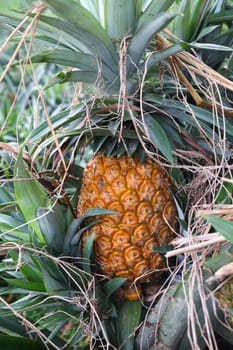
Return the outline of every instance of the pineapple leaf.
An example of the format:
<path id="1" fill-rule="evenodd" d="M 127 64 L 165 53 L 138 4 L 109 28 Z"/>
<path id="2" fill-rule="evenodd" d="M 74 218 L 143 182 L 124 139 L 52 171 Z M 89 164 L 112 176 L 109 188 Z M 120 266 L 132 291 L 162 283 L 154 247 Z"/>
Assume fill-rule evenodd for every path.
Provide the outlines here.
<path id="1" fill-rule="evenodd" d="M 116 74 L 118 74 L 118 67 L 109 52 L 107 47 L 104 42 L 101 41 L 96 37 L 88 32 L 78 28 L 71 24 L 67 22 L 63 21 L 58 18 L 56 18 L 45 16 L 40 16 L 40 21 L 48 24 L 54 28 L 59 29 L 58 35 L 61 30 L 66 33 L 73 38 L 75 38 L 76 47 L 83 51 L 84 47 L 90 53 L 97 57 L 101 58 L 104 64 L 103 67 L 105 75 L 109 77 L 107 78 L 113 80 L 116 78 Z M 58 42 L 59 44 L 59 39 Z"/>
<path id="2" fill-rule="evenodd" d="M 117 336 L 118 340 L 118 344 L 122 350 L 134 350 L 134 335 L 135 329 L 138 325 L 140 320 L 142 308 L 141 302 L 137 300 L 137 301 L 126 300 L 122 305 L 117 316 L 116 323 Z"/>
<path id="3" fill-rule="evenodd" d="M 207 43 L 202 43 L 193 42 L 189 43 L 186 43 L 186 46 L 189 48 L 195 48 L 200 49 L 213 50 L 224 51 L 228 51 L 232 52 L 233 50 L 233 48 L 227 46 L 215 44 Z"/>
<path id="4" fill-rule="evenodd" d="M 170 47 L 160 51 L 152 52 L 148 58 L 143 64 L 142 69 L 144 71 L 150 71 L 150 69 L 154 68 L 158 63 L 164 60 L 170 56 L 174 55 L 179 52 L 183 51 L 183 47 L 182 43 L 180 43 L 170 46 Z"/>
<path id="5" fill-rule="evenodd" d="M 1 332 L 10 335 L 14 336 L 12 335 L 18 336 L 16 335 L 23 337 L 27 337 L 28 333 L 27 333 L 25 328 L 20 321 L 16 316 L 12 315 L 13 316 L 4 317 L 0 317 L 0 326 Z M 5 347 L 4 348 L 5 350 Z"/>
<path id="6" fill-rule="evenodd" d="M 160 150 L 162 154 L 166 157 L 171 164 L 173 164 L 174 160 L 173 158 L 171 146 L 169 141 L 165 132 L 158 122 L 152 117 L 150 115 L 146 115 L 148 116 L 145 116 L 145 131 L 152 144 Z"/>
<path id="7" fill-rule="evenodd" d="M 138 28 L 145 23 L 149 22 L 150 21 L 152 17 L 154 17 L 162 12 L 164 12 L 168 10 L 174 2 L 174 0 L 158 0 L 156 1 L 151 1 L 149 5 L 141 16 L 140 16 L 137 27 Z"/>
<path id="8" fill-rule="evenodd" d="M 91 273 L 91 267 L 90 263 L 91 255 L 93 250 L 95 234 L 94 232 L 88 236 L 85 242 L 83 250 L 83 262 L 82 267 L 83 265 L 83 270 L 88 273 Z"/>
<path id="9" fill-rule="evenodd" d="M 205 214 L 203 215 L 202 215 L 205 220 L 211 224 L 214 228 L 216 230 L 221 234 L 230 242 L 233 244 L 233 224 L 231 220 L 229 220 L 213 215 Z"/>
<path id="10" fill-rule="evenodd" d="M 34 230 L 37 235 L 38 240 L 42 243 L 46 243 L 44 236 L 41 232 L 39 224 L 36 218 L 36 210 L 40 207 L 49 207 L 51 203 L 46 192 L 39 182 L 34 179 L 27 169 L 25 164 L 22 158 L 22 154 L 19 154 L 18 158 L 15 164 L 14 171 L 15 178 L 14 181 L 14 185 L 16 200 L 29 226 Z"/>
<path id="11" fill-rule="evenodd" d="M 5 350 L 12 350 L 18 348 L 16 347 L 21 347 L 25 350 L 42 350 L 51 349 L 51 347 L 48 347 L 48 345 L 45 346 L 42 342 L 35 341 L 28 338 L 19 337 L 17 336 L 5 335 L 1 334 L 0 337 L 0 347 Z"/>
<path id="12" fill-rule="evenodd" d="M 83 121 L 83 116 L 82 114 L 85 110 L 85 106 L 78 106 L 78 108 L 71 112 L 69 111 L 71 110 L 66 110 L 59 113 L 51 116 L 51 121 L 54 130 L 69 123 L 70 123 L 75 120 L 77 123 L 77 125 Z M 51 132 L 51 130 L 48 125 L 47 121 L 43 121 L 36 129 L 32 130 L 31 134 L 29 136 L 30 142 L 34 142 L 41 138 L 46 136 L 47 135 Z M 82 116 L 79 116 L 79 112 L 80 114 Z"/>
<path id="13" fill-rule="evenodd" d="M 233 9 L 228 9 L 230 10 L 225 10 L 215 13 L 211 13 L 208 17 L 208 23 L 215 23 L 213 24 L 220 23 L 229 22 L 233 21 Z"/>
<path id="14" fill-rule="evenodd" d="M 81 227 L 84 221 L 88 218 L 97 216 L 99 215 L 114 214 L 117 212 L 106 209 L 100 208 L 91 208 L 93 209 L 88 209 L 85 213 L 85 214 L 78 218 L 73 220 L 65 236 L 63 247 L 63 251 L 65 255 L 70 253 L 70 248 L 72 245 L 72 241 L 75 237 L 75 242 L 79 243 L 77 242 L 79 241 L 78 237 L 88 228 L 86 227 L 85 226 L 84 231 Z"/>
<path id="15" fill-rule="evenodd" d="M 129 45 L 128 52 L 129 56 L 133 63 L 129 66 L 132 68 L 128 71 L 128 75 L 131 75 L 133 71 L 135 71 L 139 64 L 140 59 L 144 51 L 153 37 L 154 36 L 171 22 L 176 15 L 164 12 L 153 18 L 148 22 L 145 23 L 138 28 L 132 38 Z M 128 61 L 130 65 L 131 61 Z"/>
<path id="16" fill-rule="evenodd" d="M 18 279 L 14 279 L 4 278 L 4 280 L 10 284 L 10 285 L 15 286 L 19 288 L 31 291 L 45 292 L 45 288 L 43 283 L 39 282 L 25 281 Z"/>
<path id="17" fill-rule="evenodd" d="M 103 287 L 108 297 L 118 289 L 126 282 L 127 278 L 121 277 L 116 277 L 106 282 Z"/>
<path id="18" fill-rule="evenodd" d="M 72 70 L 74 71 L 66 70 L 68 71 L 63 71 L 57 74 L 57 77 L 58 79 L 55 78 L 54 84 L 51 80 L 50 85 L 50 86 L 55 84 L 57 83 L 76 82 L 83 82 L 89 84 L 93 84 L 97 79 L 97 73 L 89 70 Z"/>
<path id="19" fill-rule="evenodd" d="M 136 9 L 136 4 L 135 0 L 109 0 L 105 2 L 104 17 L 104 25 L 110 37 L 115 40 L 120 40 L 126 35 L 128 35 L 134 31 L 136 23 L 137 16 Z"/>
<path id="20" fill-rule="evenodd" d="M 97 73 L 98 71 L 97 63 L 96 58 L 89 54 L 85 53 L 75 52 L 70 50 L 60 49 L 56 49 L 54 50 L 50 50 L 42 52 L 31 57 L 30 58 L 30 62 L 35 63 L 52 63 L 61 65 L 66 66 L 70 66 L 76 68 L 78 68 L 84 70 L 92 70 Z"/>
<path id="21" fill-rule="evenodd" d="M 38 219 L 40 225 L 41 231 L 47 243 L 49 252 L 51 250 L 57 253 L 61 253 L 62 251 L 65 234 L 64 212 L 62 207 L 57 203 L 52 209 L 44 208 L 38 208 L 36 211 L 36 216 Z"/>
<path id="22" fill-rule="evenodd" d="M 15 241 L 17 242 L 21 241 L 25 243 L 29 243 L 30 239 L 30 235 L 28 231 L 27 227 L 24 223 L 10 215 L 0 213 L 0 229 L 1 237 L 5 240 Z"/>
<path id="23" fill-rule="evenodd" d="M 69 2 L 65 2 L 62 0 L 45 0 L 44 2 L 57 12 L 61 17 L 66 19 L 70 23 L 77 28 L 81 30 L 91 34 L 91 36 L 98 38 L 100 42 L 104 43 L 108 53 L 109 53 L 109 57 L 110 61 L 104 63 L 108 63 L 111 65 L 112 63 L 116 65 L 118 62 L 116 51 L 110 38 L 107 33 L 97 20 L 86 8 L 81 5 L 81 3 L 75 2 L 71 0 Z"/>

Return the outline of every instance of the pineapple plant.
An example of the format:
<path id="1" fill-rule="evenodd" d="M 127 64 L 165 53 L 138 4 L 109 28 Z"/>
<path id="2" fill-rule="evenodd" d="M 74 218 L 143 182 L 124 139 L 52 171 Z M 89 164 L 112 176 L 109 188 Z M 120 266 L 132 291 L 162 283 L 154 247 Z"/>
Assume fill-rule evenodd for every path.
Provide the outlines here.
<path id="1" fill-rule="evenodd" d="M 121 277 L 127 279 L 121 294 L 127 299 L 134 300 L 142 297 L 142 282 L 149 282 L 166 269 L 167 263 L 161 253 L 155 250 L 168 245 L 175 236 L 177 219 L 176 206 L 172 192 L 172 185 L 168 172 L 162 164 L 167 165 L 173 163 L 172 148 L 164 130 L 150 115 L 151 108 L 139 98 L 140 81 L 147 69 L 145 65 L 147 48 L 154 36 L 171 22 L 175 15 L 166 12 L 173 2 L 152 2 L 141 17 L 142 5 L 132 0 L 125 6 L 120 2 L 100 2 L 99 6 L 105 6 L 105 12 L 124 19 L 122 27 L 110 22 L 101 23 L 101 18 L 96 18 L 80 4 L 75 2 L 66 5 L 59 1 L 47 1 L 47 5 L 60 15 L 63 10 L 69 21 L 69 27 L 77 23 L 72 11 L 83 13 L 83 18 L 79 22 L 80 27 L 75 35 L 92 31 L 92 41 L 83 43 L 91 53 L 70 51 L 64 49 L 32 56 L 31 60 L 35 63 L 44 60 L 60 64 L 62 57 L 70 57 L 66 63 L 78 68 L 59 75 L 63 82 L 67 80 L 90 82 L 92 79 L 97 90 L 90 108 L 91 117 L 87 121 L 83 110 L 80 117 L 86 128 L 85 144 L 92 143 L 94 156 L 87 165 L 84 173 L 77 208 L 77 217 L 83 216 L 88 209 L 97 208 L 107 209 L 116 212 L 95 218 L 101 220 L 83 235 L 84 243 L 87 235 L 95 234 L 94 252 L 99 271 L 110 277 Z M 164 50 L 164 57 L 182 50 L 182 46 L 176 43 L 168 51 Z M 60 21 L 41 16 L 41 21 L 57 27 L 61 25 Z M 167 161 L 152 155 L 156 150 L 160 151 Z M 155 64 L 151 62 L 151 70 Z M 97 66 L 98 61 L 101 68 Z"/>
<path id="2" fill-rule="evenodd" d="M 176 168 L 191 164 L 190 157 L 204 165 L 206 159 L 212 160 L 211 146 L 216 145 L 216 157 L 221 156 L 221 138 L 223 133 L 231 141 L 233 133 L 231 122 L 210 110 L 212 96 L 202 88 L 205 83 L 206 66 L 202 65 L 190 53 L 186 56 L 183 50 L 195 47 L 200 53 L 204 45 L 184 42 L 185 38 L 175 38 L 167 29 L 176 17 L 175 27 L 179 23 L 174 0 L 162 1 L 101 1 L 82 0 L 78 1 L 46 0 L 37 4 L 22 23 L 12 14 L 6 16 L 11 26 L 17 26 L 18 32 L 27 38 L 28 33 L 25 29 L 26 18 L 38 28 L 30 40 L 33 44 L 29 55 L 19 63 L 50 63 L 66 67 L 48 81 L 48 87 L 58 84 L 71 83 L 72 89 L 82 88 L 82 92 L 74 97 L 72 106 L 57 114 L 48 115 L 28 136 L 24 146 L 30 152 L 19 154 L 14 170 L 16 206 L 29 224 L 22 230 L 25 224 L 21 215 L 11 220 L 3 215 L 1 219 L 13 235 L 3 232 L 3 236 L 6 241 L 12 240 L 18 244 L 25 240 L 29 248 L 22 251 L 24 264 L 20 264 L 21 254 L 15 254 L 14 244 L 10 245 L 9 261 L 4 261 L 1 270 L 13 293 L 19 293 L 17 287 L 26 294 L 31 291 L 27 301 L 20 297 L 12 306 L 19 316 L 36 307 L 43 313 L 44 298 L 49 311 L 39 320 L 40 335 L 46 345 L 56 348 L 79 344 L 83 348 L 144 349 L 168 347 L 174 349 L 189 347 L 188 312 L 187 294 L 191 293 L 186 283 L 174 283 L 157 303 L 159 292 L 151 303 L 143 294 L 144 288 L 149 282 L 171 286 L 162 274 L 168 267 L 164 254 L 178 233 L 178 215 L 182 210 L 177 204 L 174 193 L 174 182 L 180 186 L 184 183 L 183 173 Z M 71 192 L 71 202 L 67 201 L 67 194 L 62 191 L 54 198 L 57 183 L 44 176 L 38 164 L 38 173 L 30 155 L 34 160 L 42 154 L 44 167 L 52 166 L 61 185 L 65 185 Z M 92 154 L 83 172 L 81 186 L 79 179 L 80 172 L 74 172 L 71 166 L 72 160 L 81 157 L 87 150 Z M 68 343 L 56 338 L 57 333 L 64 335 L 63 325 L 74 326 Z M 197 61 L 199 65 L 200 76 L 194 80 L 192 90 L 186 78 L 192 76 Z M 141 313 L 143 299 L 151 312 L 140 327 L 139 323 L 146 311 Z M 208 100 L 204 107 L 194 98 L 200 87 L 202 97 Z M 194 303 L 200 309 L 203 301 L 195 287 Z M 4 316 L 12 315 L 3 302 L 1 308 Z M 230 113 L 229 108 L 217 104 L 215 109 Z M 48 197 L 39 182 L 52 191 Z M 19 335 L 25 338 L 25 334 L 16 322 Z M 26 171 L 22 155 L 29 165 L 30 171 Z M 211 7 L 211 1 L 207 1 L 207 17 Z M 82 187 L 76 195 L 76 182 Z M 87 330 L 89 325 L 93 326 L 91 336 Z M 212 28 L 204 29 L 204 33 L 210 34 Z M 226 80 L 216 80 L 226 86 Z M 20 179 L 24 179 L 24 189 L 20 184 Z M 34 174 L 39 181 L 31 180 Z M 177 87 L 177 76 L 181 85 Z M 3 295 L 9 292 L 2 289 Z M 66 214 L 64 208 L 70 208 Z M 11 324 L 10 331 L 15 331 Z M 25 199 L 25 188 L 28 194 Z"/>

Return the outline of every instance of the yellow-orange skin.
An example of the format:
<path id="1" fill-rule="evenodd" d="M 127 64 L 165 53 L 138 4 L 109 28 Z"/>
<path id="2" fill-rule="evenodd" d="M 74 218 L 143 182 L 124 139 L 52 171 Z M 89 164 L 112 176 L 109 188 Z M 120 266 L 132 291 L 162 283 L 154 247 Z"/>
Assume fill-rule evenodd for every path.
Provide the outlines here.
<path id="1" fill-rule="evenodd" d="M 170 182 L 167 172 L 156 163 L 148 158 L 142 163 L 135 157 L 122 156 L 118 158 L 99 154 L 90 161 L 85 168 L 78 206 L 78 216 L 83 215 L 88 208 L 105 208 L 118 212 L 114 214 L 105 215 L 98 217 L 101 221 L 88 230 L 87 234 L 95 233 L 95 252 L 96 260 L 101 271 L 111 277 L 126 277 L 127 281 L 124 287 L 125 298 L 133 300 L 138 298 L 141 293 L 141 282 L 150 281 L 152 274 L 166 267 L 166 263 L 161 255 L 154 252 L 154 248 L 166 245 L 174 238 L 174 228 L 176 224 L 176 208 L 169 188 Z"/>

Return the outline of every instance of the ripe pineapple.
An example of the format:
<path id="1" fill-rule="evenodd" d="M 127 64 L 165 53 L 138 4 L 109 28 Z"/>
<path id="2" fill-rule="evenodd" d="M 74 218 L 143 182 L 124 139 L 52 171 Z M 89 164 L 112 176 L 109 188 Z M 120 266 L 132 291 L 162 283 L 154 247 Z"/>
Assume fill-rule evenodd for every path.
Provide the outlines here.
<path id="1" fill-rule="evenodd" d="M 169 189 L 170 181 L 167 172 L 156 163 L 147 158 L 142 164 L 136 156 L 131 157 L 126 155 L 109 157 L 103 154 L 97 154 L 87 165 L 84 173 L 78 206 L 78 215 L 84 214 L 86 210 L 95 207 L 105 208 L 116 211 L 116 214 L 107 215 L 100 219 L 101 221 L 88 230 L 88 234 L 95 231 L 95 255 L 100 269 L 110 277 L 126 277 L 127 281 L 124 287 L 124 296 L 128 299 L 137 299 L 141 292 L 141 282 L 149 281 L 154 273 L 166 267 L 166 263 L 161 255 L 153 251 L 156 246 L 160 247 L 169 243 L 174 236 L 174 230 L 176 222 L 176 207 Z M 137 288 L 131 283 L 136 280 Z"/>

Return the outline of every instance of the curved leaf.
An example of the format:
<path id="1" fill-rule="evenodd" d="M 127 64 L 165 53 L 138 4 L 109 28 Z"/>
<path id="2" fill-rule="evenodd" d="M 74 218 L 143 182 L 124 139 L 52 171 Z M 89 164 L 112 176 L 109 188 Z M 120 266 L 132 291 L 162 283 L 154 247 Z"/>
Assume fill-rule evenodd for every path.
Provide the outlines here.
<path id="1" fill-rule="evenodd" d="M 111 60 L 117 64 L 118 60 L 114 46 L 110 38 L 107 33 L 94 16 L 84 7 L 79 2 L 59 0 L 45 0 L 44 2 L 57 12 L 60 16 L 76 27 L 76 28 L 81 29 L 86 32 L 99 39 L 103 43 L 104 43 L 111 58 Z"/>
<path id="2" fill-rule="evenodd" d="M 93 71 L 89 70 L 74 70 L 70 71 L 63 71 L 57 74 L 57 77 L 55 78 L 54 83 L 64 83 L 72 81 L 75 82 L 83 82 L 89 84 L 93 84 L 97 79 L 97 73 Z M 52 84 L 52 81 L 49 83 Z"/>
<path id="3" fill-rule="evenodd" d="M 25 350 L 44 350 L 48 349 L 48 346 L 45 346 L 43 343 L 34 341 L 28 338 L 19 337 L 7 335 L 2 335 L 1 333 L 0 338 L 0 348 L 6 350 L 14 350 L 20 347 Z"/>
<path id="4" fill-rule="evenodd" d="M 43 236 L 44 236 L 50 250 L 55 250 L 56 253 L 62 253 L 63 244 L 65 235 L 65 217 L 63 209 L 59 204 L 55 204 L 54 208 L 38 208 L 36 211 L 36 215 L 38 219 Z"/>
<path id="5" fill-rule="evenodd" d="M 120 309 L 116 320 L 116 324 L 117 336 L 120 348 L 123 350 L 134 350 L 134 334 L 135 330 L 139 323 L 141 315 L 142 307 L 141 302 L 137 300 L 136 301 L 126 300 L 123 304 Z"/>
<path id="6" fill-rule="evenodd" d="M 127 278 L 121 277 L 115 277 L 117 278 L 113 278 L 105 283 L 103 289 L 104 287 L 105 293 L 106 291 L 107 296 L 109 296 L 113 293 L 119 288 L 126 282 Z"/>
<path id="7" fill-rule="evenodd" d="M 65 66 L 70 66 L 75 68 L 92 70 L 97 73 L 98 70 L 96 58 L 92 55 L 85 53 L 81 52 L 77 52 L 69 50 L 61 49 L 53 49 L 55 50 L 50 50 L 41 52 L 29 58 L 32 63 L 53 63 Z"/>
<path id="8" fill-rule="evenodd" d="M 154 1 L 151 1 L 149 5 L 139 19 L 137 28 L 138 28 L 145 23 L 149 22 L 150 21 L 152 17 L 154 17 L 159 14 L 168 10 L 175 0 L 158 0 Z"/>
<path id="9" fill-rule="evenodd" d="M 230 242 L 233 244 L 233 222 L 230 220 L 225 219 L 215 215 L 207 214 L 209 215 L 206 214 L 202 215 L 205 220 L 211 224 L 214 228 L 216 230 L 221 234 Z"/>
<path id="10" fill-rule="evenodd" d="M 169 142 L 168 138 L 165 132 L 158 122 L 152 117 L 150 115 L 146 115 L 148 116 L 145 116 L 145 126 L 144 124 L 146 134 L 154 146 L 158 148 L 161 152 L 168 160 L 169 162 L 173 164 L 174 159 L 173 158 L 171 146 Z"/>
<path id="11" fill-rule="evenodd" d="M 27 169 L 20 153 L 15 164 L 14 171 L 14 186 L 16 199 L 17 203 L 25 218 L 28 224 L 36 233 L 38 238 L 41 243 L 46 243 L 44 236 L 41 232 L 39 224 L 36 218 L 36 210 L 40 207 L 48 207 L 52 204 L 46 192 L 37 180 L 34 179 Z"/>
<path id="12" fill-rule="evenodd" d="M 105 4 L 104 13 L 104 17 L 105 27 L 108 33 L 111 38 L 117 40 L 121 40 L 124 36 L 128 35 L 134 31 L 136 24 L 136 4 L 135 0 L 117 0 L 119 1 L 113 0 L 108 0 Z"/>
<path id="13" fill-rule="evenodd" d="M 167 13 L 165 12 L 153 18 L 149 21 L 140 26 L 133 36 L 129 45 L 128 52 L 130 59 L 128 64 L 131 68 L 128 73 L 130 75 L 136 68 L 139 64 L 140 59 L 144 51 L 155 34 L 160 31 L 168 25 L 176 15 Z M 134 63 L 132 65 L 130 60 Z"/>

